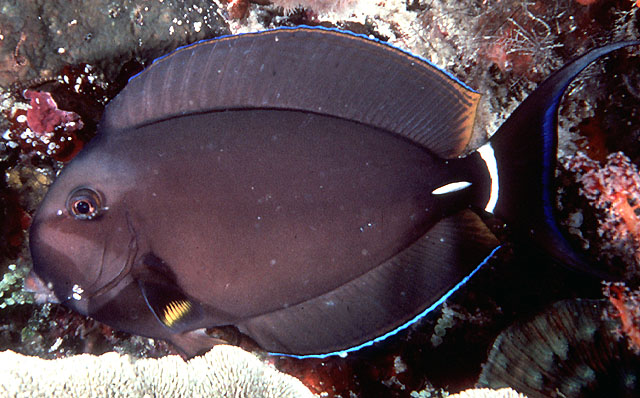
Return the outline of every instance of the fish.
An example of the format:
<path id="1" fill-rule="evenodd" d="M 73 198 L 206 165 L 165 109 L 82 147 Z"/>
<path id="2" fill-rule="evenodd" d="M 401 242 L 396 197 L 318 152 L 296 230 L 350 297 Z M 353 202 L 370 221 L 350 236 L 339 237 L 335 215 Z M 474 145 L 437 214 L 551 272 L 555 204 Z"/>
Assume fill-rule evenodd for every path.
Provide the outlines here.
<path id="1" fill-rule="evenodd" d="M 482 219 L 491 215 L 509 222 L 522 236 L 558 262 L 587 272 L 592 265 L 571 247 L 558 229 L 553 213 L 553 174 L 556 160 L 558 104 L 566 87 L 584 67 L 607 53 L 635 43 L 621 42 L 592 50 L 550 75 L 512 114 L 485 145 L 465 155 L 480 94 L 423 59 L 379 41 L 336 29 L 295 27 L 217 38 L 175 50 L 132 78 L 106 108 L 95 136 L 55 179 L 35 215 L 29 230 L 33 268 L 26 282 L 43 296 L 122 331 L 172 342 L 186 358 L 201 354 L 221 341 L 206 333 L 207 329 L 232 326 L 270 353 L 303 357 L 344 354 L 383 340 L 433 310 L 468 280 L 501 246 Z"/>

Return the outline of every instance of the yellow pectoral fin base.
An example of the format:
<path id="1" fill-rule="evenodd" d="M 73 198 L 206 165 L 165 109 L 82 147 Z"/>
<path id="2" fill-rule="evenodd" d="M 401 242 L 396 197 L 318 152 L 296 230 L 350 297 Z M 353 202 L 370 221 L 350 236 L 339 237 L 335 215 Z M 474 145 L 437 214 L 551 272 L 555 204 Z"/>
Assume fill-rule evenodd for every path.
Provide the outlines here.
<path id="1" fill-rule="evenodd" d="M 200 327 L 203 316 L 203 307 L 196 301 L 192 300 L 177 286 L 169 281 L 159 281 L 157 277 L 152 280 L 141 278 L 137 281 L 143 296 L 148 307 L 152 312 L 157 320 L 173 332 L 180 333 Z"/>
<path id="2" fill-rule="evenodd" d="M 172 301 L 167 305 L 165 307 L 163 311 L 162 322 L 168 327 L 172 327 L 178 322 L 186 317 L 192 309 L 192 304 L 187 300 L 175 300 L 177 301 Z"/>

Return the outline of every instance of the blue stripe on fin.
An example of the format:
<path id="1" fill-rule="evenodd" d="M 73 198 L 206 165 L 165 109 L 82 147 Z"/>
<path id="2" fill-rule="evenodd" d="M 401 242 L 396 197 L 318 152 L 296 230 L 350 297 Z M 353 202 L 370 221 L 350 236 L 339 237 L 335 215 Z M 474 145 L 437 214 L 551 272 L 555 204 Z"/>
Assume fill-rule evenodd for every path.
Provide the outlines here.
<path id="1" fill-rule="evenodd" d="M 502 246 L 498 246 L 492 250 L 488 256 L 467 276 L 458 283 L 439 299 L 419 314 L 409 321 L 377 338 L 347 349 L 323 354 L 296 355 L 281 353 L 269 353 L 270 355 L 277 356 L 287 356 L 301 359 L 310 358 L 325 358 L 331 356 L 335 356 L 346 357 L 351 352 L 357 351 L 363 348 L 371 346 L 376 343 L 384 340 L 396 334 L 401 331 L 406 329 L 423 318 L 441 305 L 450 297 L 469 281 L 493 256 Z"/>

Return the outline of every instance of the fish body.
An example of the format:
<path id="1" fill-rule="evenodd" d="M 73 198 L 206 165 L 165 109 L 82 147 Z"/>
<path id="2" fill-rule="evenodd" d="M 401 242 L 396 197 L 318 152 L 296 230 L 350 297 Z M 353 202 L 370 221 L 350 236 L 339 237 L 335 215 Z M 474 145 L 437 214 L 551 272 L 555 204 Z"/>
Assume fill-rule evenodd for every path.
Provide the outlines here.
<path id="1" fill-rule="evenodd" d="M 384 44 L 334 30 L 297 28 L 228 37 L 183 48 L 158 61 L 139 75 L 108 105 L 97 135 L 63 171 L 48 192 L 30 228 L 33 273 L 63 304 L 123 331 L 171 341 L 189 357 L 201 352 L 216 342 L 200 330 L 233 324 L 268 351 L 298 355 L 324 355 L 360 347 L 404 325 L 438 303 L 492 254 L 499 244 L 478 216 L 489 211 L 515 223 L 522 212 L 512 201 L 527 198 L 542 219 L 526 216 L 522 229 L 553 256 L 578 269 L 587 265 L 562 239 L 550 214 L 549 169 L 555 160 L 555 115 L 560 96 L 574 76 L 601 53 L 582 58 L 557 73 L 529 97 L 483 149 L 460 158 L 470 136 L 479 95 L 428 63 Z M 511 149 L 535 142 L 535 153 L 523 155 Z M 537 132 L 534 137 L 517 135 L 523 125 Z M 523 172 L 533 180 L 525 184 L 515 178 Z M 608 46 L 602 55 L 618 47 Z"/>

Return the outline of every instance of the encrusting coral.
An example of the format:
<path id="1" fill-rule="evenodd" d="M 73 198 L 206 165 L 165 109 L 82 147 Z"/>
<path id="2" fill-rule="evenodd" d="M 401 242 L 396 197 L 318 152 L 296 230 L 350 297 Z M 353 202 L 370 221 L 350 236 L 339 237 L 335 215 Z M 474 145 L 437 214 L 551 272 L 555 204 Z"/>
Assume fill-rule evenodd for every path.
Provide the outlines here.
<path id="1" fill-rule="evenodd" d="M 96 356 L 86 354 L 62 359 L 50 360 L 26 356 L 10 351 L 0 352 L 0 396 L 9 398 L 30 397 L 170 397 L 207 397 L 302 398 L 314 396 L 299 380 L 278 371 L 251 354 L 237 347 L 222 345 L 214 347 L 209 353 L 186 362 L 177 356 L 169 356 L 158 359 L 138 359 L 113 353 Z"/>
<path id="2" fill-rule="evenodd" d="M 298 7 L 302 7 L 311 9 L 316 12 L 322 13 L 331 11 L 338 12 L 343 12 L 356 5 L 359 0 L 272 0 L 273 3 L 283 8 L 287 11 L 290 11 Z"/>
<path id="3" fill-rule="evenodd" d="M 512 325 L 500 334 L 496 340 L 481 373 L 477 385 L 484 387 L 498 388 L 508 386 L 524 393 L 530 398 L 547 398 L 551 397 L 578 398 L 607 396 L 614 397 L 637 397 L 640 391 L 640 357 L 627 347 L 627 342 L 619 339 L 617 320 L 603 317 L 603 311 L 609 311 L 607 300 L 570 299 L 558 302 L 548 309 L 526 322 Z"/>
<path id="4" fill-rule="evenodd" d="M 0 280 L 0 309 L 2 309 L 12 305 L 30 303 L 32 302 L 32 296 L 21 289 L 23 279 L 26 275 L 28 270 L 24 268 L 17 268 L 16 264 L 10 264 L 7 271 Z"/>

